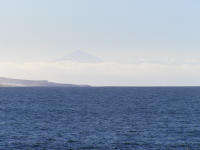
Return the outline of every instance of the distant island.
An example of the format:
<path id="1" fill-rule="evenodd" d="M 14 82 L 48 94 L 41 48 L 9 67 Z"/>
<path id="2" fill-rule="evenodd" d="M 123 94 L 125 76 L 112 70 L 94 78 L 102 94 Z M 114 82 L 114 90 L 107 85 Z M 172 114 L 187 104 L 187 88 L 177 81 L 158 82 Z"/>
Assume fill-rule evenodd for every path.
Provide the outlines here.
<path id="1" fill-rule="evenodd" d="M 68 84 L 58 83 L 54 82 L 50 82 L 46 80 L 31 80 L 15 79 L 3 77 L 0 77 L 0 87 L 89 87 L 89 85 L 84 85 Z"/>

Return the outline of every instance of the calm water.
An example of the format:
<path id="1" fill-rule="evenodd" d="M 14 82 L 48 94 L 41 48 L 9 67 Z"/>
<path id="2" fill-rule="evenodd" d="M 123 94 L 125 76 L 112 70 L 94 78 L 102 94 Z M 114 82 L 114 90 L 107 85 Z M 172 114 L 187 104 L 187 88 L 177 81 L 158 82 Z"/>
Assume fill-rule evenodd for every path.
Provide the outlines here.
<path id="1" fill-rule="evenodd" d="M 108 150 L 112 149 L 121 150 L 200 150 L 200 88 L 194 87 L 177 88 L 172 88 L 0 88 L 0 150 L 91 150 Z"/>

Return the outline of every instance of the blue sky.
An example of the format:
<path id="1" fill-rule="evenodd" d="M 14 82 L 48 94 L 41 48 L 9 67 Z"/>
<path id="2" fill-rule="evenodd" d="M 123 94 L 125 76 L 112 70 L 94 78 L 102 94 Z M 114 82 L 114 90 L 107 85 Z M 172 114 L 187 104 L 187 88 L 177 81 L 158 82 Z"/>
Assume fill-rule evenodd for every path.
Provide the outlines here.
<path id="1" fill-rule="evenodd" d="M 1 21 L 0 28 L 0 61 L 5 62 L 14 63 L 32 61 L 45 61 L 54 60 L 64 56 L 76 50 L 80 50 L 98 56 L 106 62 L 123 64 L 127 63 L 130 65 L 141 61 L 147 63 L 157 62 L 158 64 L 169 63 L 173 62 L 171 67 L 174 67 L 174 64 L 194 63 L 196 64 L 200 58 L 199 45 L 200 37 L 200 1 L 196 0 L 169 0 L 165 1 L 157 0 L 8 0 L 4 1 L 0 1 L 0 17 Z M 131 78 L 124 83 L 121 79 L 116 77 L 116 81 L 112 83 L 97 83 L 100 84 L 115 84 L 119 83 L 123 85 L 129 83 L 134 84 Z M 22 77 L 29 78 L 29 75 L 25 76 L 16 75 L 16 77 Z M 2 74 L 9 75 L 5 70 Z M 173 78 L 173 84 L 175 84 L 176 78 Z M 55 77 L 50 79 L 57 80 L 56 74 Z M 40 78 L 38 76 L 30 78 Z M 76 78 L 72 80 L 76 83 Z M 91 84 L 96 84 L 92 80 Z M 168 75 L 172 72 L 167 71 Z M 66 81 L 63 77 L 62 82 Z M 180 81 L 181 85 L 185 83 Z"/>

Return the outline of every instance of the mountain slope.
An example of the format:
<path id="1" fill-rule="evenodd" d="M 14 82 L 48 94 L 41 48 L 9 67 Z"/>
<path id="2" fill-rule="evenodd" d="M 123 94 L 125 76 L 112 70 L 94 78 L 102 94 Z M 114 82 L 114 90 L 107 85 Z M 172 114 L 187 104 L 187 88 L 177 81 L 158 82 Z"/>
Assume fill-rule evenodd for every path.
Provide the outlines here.
<path id="1" fill-rule="evenodd" d="M 76 51 L 75 51 L 71 53 L 66 56 L 63 57 L 63 58 L 56 60 L 59 61 L 71 61 L 83 63 L 101 63 L 102 61 L 100 58 L 94 55 L 78 50 Z"/>
<path id="2" fill-rule="evenodd" d="M 60 83 L 50 82 L 46 80 L 28 80 L 18 79 L 14 79 L 2 77 L 0 77 L 0 87 L 84 87 L 89 85 L 80 85 L 68 84 L 64 84 Z"/>

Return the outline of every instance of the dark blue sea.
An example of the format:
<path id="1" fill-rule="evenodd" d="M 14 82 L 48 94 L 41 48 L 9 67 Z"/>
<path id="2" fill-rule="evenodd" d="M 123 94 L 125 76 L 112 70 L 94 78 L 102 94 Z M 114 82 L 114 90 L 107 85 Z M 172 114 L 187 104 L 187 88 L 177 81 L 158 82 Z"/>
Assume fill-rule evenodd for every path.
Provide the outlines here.
<path id="1" fill-rule="evenodd" d="M 200 150 L 200 87 L 134 87 L 98 87 L 94 88 L 90 87 L 84 88 L 0 88 L 0 150 Z"/>

